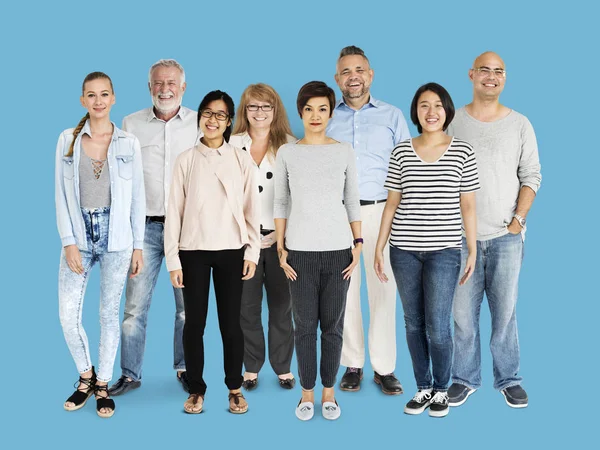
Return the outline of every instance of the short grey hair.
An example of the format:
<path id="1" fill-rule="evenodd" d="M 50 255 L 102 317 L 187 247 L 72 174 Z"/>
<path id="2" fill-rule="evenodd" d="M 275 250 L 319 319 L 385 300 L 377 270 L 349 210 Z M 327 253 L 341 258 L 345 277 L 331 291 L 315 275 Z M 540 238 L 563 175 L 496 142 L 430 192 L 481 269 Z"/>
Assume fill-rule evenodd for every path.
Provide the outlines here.
<path id="1" fill-rule="evenodd" d="M 358 55 L 364 57 L 369 63 L 369 60 L 362 49 L 356 46 L 347 46 L 342 49 L 339 56 L 338 61 L 344 57 L 354 55 Z"/>
<path id="2" fill-rule="evenodd" d="M 176 67 L 180 71 L 181 75 L 181 85 L 185 84 L 185 72 L 182 66 L 174 59 L 161 59 L 152 65 L 149 71 L 148 78 L 149 83 L 151 83 L 151 79 L 153 71 L 154 70 L 159 67 Z"/>

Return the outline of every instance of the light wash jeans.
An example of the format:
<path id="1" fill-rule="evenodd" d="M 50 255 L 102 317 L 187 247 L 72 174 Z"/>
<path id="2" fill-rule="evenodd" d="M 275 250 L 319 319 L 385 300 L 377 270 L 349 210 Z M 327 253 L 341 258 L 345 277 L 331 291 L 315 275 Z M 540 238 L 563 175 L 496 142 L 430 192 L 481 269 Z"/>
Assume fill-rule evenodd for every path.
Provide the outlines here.
<path id="1" fill-rule="evenodd" d="M 109 382 L 112 377 L 114 362 L 119 342 L 119 315 L 120 301 L 131 260 L 132 248 L 117 252 L 108 252 L 109 215 L 110 207 L 89 210 L 81 209 L 86 231 L 87 251 L 80 251 L 84 273 L 80 275 L 72 271 L 67 264 L 64 248 L 61 253 L 59 273 L 59 310 L 60 320 L 66 341 L 79 373 L 81 374 L 91 370 L 92 366 L 87 336 L 82 325 L 82 311 L 84 295 L 91 270 L 97 261 L 100 265 L 100 329 L 99 362 L 97 368 L 98 381 Z"/>
<path id="2" fill-rule="evenodd" d="M 390 261 L 402 303 L 404 312 L 407 342 L 412 361 L 414 374 L 418 389 L 431 389 L 444 392 L 448 389 L 451 371 L 453 345 L 451 327 L 452 302 L 459 275 L 461 252 L 460 248 L 451 248 L 435 251 L 407 251 L 390 246 Z"/>
<path id="3" fill-rule="evenodd" d="M 142 368 L 146 339 L 146 332 L 148 315 L 154 290 L 162 264 L 164 256 L 164 224 L 147 220 L 143 247 L 144 263 L 144 270 L 136 277 L 128 280 L 126 290 L 126 299 L 121 338 L 121 366 L 122 374 L 136 381 L 140 380 L 142 376 Z M 186 371 L 183 349 L 183 331 L 185 316 L 182 290 L 174 288 L 175 305 L 176 307 L 174 333 L 174 369 L 180 371 Z"/>
<path id="4" fill-rule="evenodd" d="M 474 272 L 471 278 L 465 285 L 457 287 L 454 302 L 454 321 L 455 325 L 454 342 L 455 347 L 452 378 L 454 382 L 476 389 L 481 386 L 481 355 L 479 317 L 484 291 L 487 297 L 491 315 L 492 330 L 490 344 L 493 361 L 494 388 L 500 390 L 520 384 L 523 379 L 518 375 L 520 358 L 516 314 L 518 282 L 524 251 L 522 235 L 507 234 L 494 239 L 483 241 L 477 241 L 477 260 Z M 466 242 L 463 238 L 462 273 L 467 256 Z"/>

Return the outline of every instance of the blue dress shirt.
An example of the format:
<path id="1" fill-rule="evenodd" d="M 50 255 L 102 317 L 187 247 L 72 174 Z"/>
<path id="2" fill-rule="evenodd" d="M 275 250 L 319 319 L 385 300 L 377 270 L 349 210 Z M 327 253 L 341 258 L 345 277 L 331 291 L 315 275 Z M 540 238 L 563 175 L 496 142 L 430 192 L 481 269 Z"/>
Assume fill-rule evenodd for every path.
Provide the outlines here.
<path id="1" fill-rule="evenodd" d="M 399 142 L 411 138 L 407 123 L 401 110 L 387 103 L 375 99 L 371 96 L 369 100 L 360 110 L 356 111 L 348 106 L 343 99 L 338 102 L 334 110 L 334 114 L 327 127 L 327 135 L 336 140 L 350 143 L 356 152 L 360 196 L 361 200 L 383 200 L 387 198 L 387 190 L 383 187 L 387 174 L 390 155 L 393 149 Z"/>

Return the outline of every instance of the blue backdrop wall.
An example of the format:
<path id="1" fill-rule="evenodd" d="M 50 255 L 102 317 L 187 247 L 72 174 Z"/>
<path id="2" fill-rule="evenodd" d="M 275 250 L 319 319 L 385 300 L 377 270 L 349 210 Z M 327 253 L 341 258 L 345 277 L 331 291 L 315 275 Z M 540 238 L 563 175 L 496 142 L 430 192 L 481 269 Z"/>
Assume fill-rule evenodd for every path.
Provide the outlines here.
<path id="1" fill-rule="evenodd" d="M 288 449 L 321 446 L 442 446 L 452 448 L 558 448 L 592 442 L 592 416 L 596 414 L 595 376 L 598 372 L 598 242 L 597 235 L 598 99 L 597 6 L 578 0 L 555 5 L 524 2 L 393 2 L 372 1 L 266 2 L 45 2 L 14 2 L 3 7 L 0 37 L 3 64 L 0 70 L 3 167 L 1 178 L 3 251 L 0 325 L 3 448 L 26 448 L 46 444 L 88 448 L 166 448 L 170 447 Z M 161 274 L 151 309 L 142 389 L 117 400 L 117 414 L 109 421 L 100 421 L 91 405 L 76 413 L 66 413 L 61 406 L 77 376 L 58 321 L 57 280 L 60 245 L 55 224 L 53 181 L 55 144 L 61 130 L 75 125 L 84 112 L 79 103 L 81 81 L 88 72 L 101 70 L 113 77 L 117 98 L 111 117 L 120 126 L 123 116 L 151 105 L 146 83 L 148 67 L 160 58 L 177 58 L 186 68 L 188 86 L 183 103 L 194 110 L 207 90 L 224 89 L 237 101 L 248 83 L 265 82 L 275 87 L 283 98 L 295 132 L 301 135 L 301 123 L 294 110 L 298 87 L 312 79 L 324 80 L 332 86 L 338 50 L 349 44 L 364 48 L 375 71 L 372 95 L 397 106 L 408 116 L 411 97 L 420 84 L 434 80 L 447 87 L 458 107 L 471 101 L 471 85 L 466 74 L 475 56 L 488 49 L 498 52 L 506 61 L 508 76 L 502 102 L 529 117 L 536 131 L 544 180 L 530 215 L 518 311 L 524 384 L 530 396 L 530 407 L 519 411 L 508 408 L 499 393 L 493 390 L 488 344 L 490 315 L 484 306 L 482 318 L 484 388 L 443 420 L 406 416 L 401 411 L 416 387 L 404 336 L 402 309 L 398 307 L 398 360 L 396 373 L 408 393 L 400 397 L 385 397 L 372 382 L 370 366 L 360 393 L 338 393 L 343 418 L 333 424 L 319 417 L 308 424 L 299 422 L 292 414 L 301 390 L 282 391 L 266 366 L 259 389 L 247 395 L 251 412 L 239 417 L 227 413 L 227 393 L 223 381 L 221 344 L 213 301 L 208 321 L 206 378 L 210 387 L 202 416 L 187 416 L 181 411 L 185 396 L 172 373 L 173 300 L 166 270 Z M 88 288 L 83 320 L 94 350 L 98 341 L 98 273 L 94 274 Z M 120 375 L 116 361 L 114 379 Z"/>

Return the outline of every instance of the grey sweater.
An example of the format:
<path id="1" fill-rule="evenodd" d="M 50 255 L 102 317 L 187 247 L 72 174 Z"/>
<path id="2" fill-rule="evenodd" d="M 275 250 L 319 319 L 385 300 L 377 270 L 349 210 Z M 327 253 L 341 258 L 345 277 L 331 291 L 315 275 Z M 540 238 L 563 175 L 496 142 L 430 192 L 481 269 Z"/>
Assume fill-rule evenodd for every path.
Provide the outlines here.
<path id="1" fill-rule="evenodd" d="M 455 136 L 470 143 L 473 147 L 476 157 L 481 189 L 476 194 L 477 224 L 477 240 L 489 240 L 508 233 L 506 227 L 512 220 L 516 207 L 520 188 L 528 185 L 535 193 L 539 189 L 541 181 L 540 166 L 536 138 L 532 125 L 526 117 L 513 110 L 506 117 L 493 122 L 482 122 L 470 116 L 463 106 L 458 110 L 447 131 L 449 135 Z"/>
<path id="2" fill-rule="evenodd" d="M 328 145 L 305 145 L 290 143 L 283 146 L 277 151 L 274 186 L 274 219 L 283 218 L 287 219 L 286 234 L 286 245 L 289 249 L 303 251 L 329 251 L 349 248 L 353 242 L 349 222 L 360 221 L 360 205 L 355 154 L 351 144 L 339 143 Z"/>

